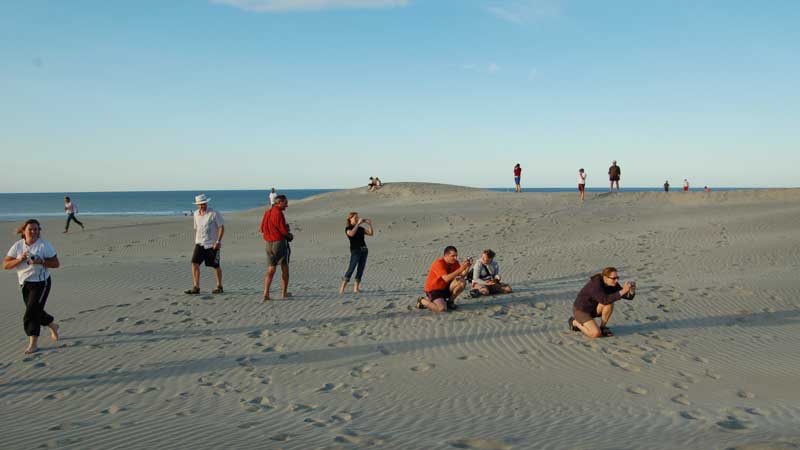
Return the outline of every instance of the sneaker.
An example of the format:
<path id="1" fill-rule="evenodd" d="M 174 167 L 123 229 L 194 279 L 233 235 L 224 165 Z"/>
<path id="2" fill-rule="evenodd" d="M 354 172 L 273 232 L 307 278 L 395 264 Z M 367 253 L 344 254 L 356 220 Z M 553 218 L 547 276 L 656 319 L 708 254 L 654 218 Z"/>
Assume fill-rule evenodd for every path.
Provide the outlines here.
<path id="1" fill-rule="evenodd" d="M 420 296 L 416 301 L 416 308 L 419 309 L 425 309 L 425 307 L 422 302 L 425 298 L 425 297 Z"/>
<path id="2" fill-rule="evenodd" d="M 213 290 L 212 291 L 213 294 L 220 294 L 224 292 L 222 286 L 219 286 Z"/>
<path id="3" fill-rule="evenodd" d="M 573 331 L 580 331 L 580 329 L 574 325 L 574 317 L 570 317 L 568 320 L 568 325 L 572 332 Z"/>

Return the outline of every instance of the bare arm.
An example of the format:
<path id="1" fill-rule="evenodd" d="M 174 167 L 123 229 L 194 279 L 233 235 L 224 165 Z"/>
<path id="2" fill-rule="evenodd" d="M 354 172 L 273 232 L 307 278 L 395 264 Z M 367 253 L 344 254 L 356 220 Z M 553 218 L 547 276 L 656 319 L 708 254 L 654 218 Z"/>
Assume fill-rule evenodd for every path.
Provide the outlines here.
<path id="1" fill-rule="evenodd" d="M 222 241 L 224 235 L 225 229 L 224 225 L 221 225 L 219 228 L 217 239 L 214 245 L 214 249 L 219 249 L 221 245 L 221 241 Z"/>
<path id="2" fill-rule="evenodd" d="M 60 261 L 59 261 L 57 256 L 52 256 L 54 257 L 42 259 L 38 259 L 33 263 L 36 264 L 40 264 L 44 266 L 46 268 L 52 268 L 50 269 L 59 268 L 60 266 Z"/>
<path id="3" fill-rule="evenodd" d="M 370 219 L 365 219 L 365 221 L 364 221 L 367 225 L 367 227 L 365 229 L 365 234 L 369 236 L 373 236 L 374 234 L 372 220 Z"/>
<path id="4" fill-rule="evenodd" d="M 26 260 L 25 254 L 18 258 L 14 258 L 10 256 L 5 256 L 3 260 L 3 270 L 10 270 L 15 268 L 24 261 Z"/>

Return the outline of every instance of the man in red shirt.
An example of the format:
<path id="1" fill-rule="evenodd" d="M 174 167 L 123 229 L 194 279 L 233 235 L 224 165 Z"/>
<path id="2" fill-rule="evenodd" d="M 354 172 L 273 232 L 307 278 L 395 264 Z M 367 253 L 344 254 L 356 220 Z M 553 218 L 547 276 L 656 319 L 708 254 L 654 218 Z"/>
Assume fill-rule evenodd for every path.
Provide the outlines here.
<path id="1" fill-rule="evenodd" d="M 515 192 L 521 192 L 521 187 L 520 182 L 522 169 L 519 163 L 515 165 L 513 173 L 514 173 L 515 187 Z"/>
<path id="2" fill-rule="evenodd" d="M 463 266 L 458 261 L 458 251 L 453 245 L 445 248 L 443 256 L 432 263 L 425 285 L 426 297 L 420 297 L 417 301 L 417 308 L 422 309 L 427 308 L 434 312 L 444 312 L 449 309 L 455 309 L 455 299 L 466 287 L 464 276 L 471 268 L 472 263 L 471 259 L 466 259 Z"/>
<path id="3" fill-rule="evenodd" d="M 289 251 L 288 241 L 292 239 L 283 211 L 288 207 L 288 201 L 285 195 L 278 195 L 275 199 L 275 203 L 265 211 L 261 224 L 261 231 L 266 242 L 266 250 L 268 262 L 268 268 L 265 276 L 264 301 L 270 301 L 269 291 L 276 269 L 277 264 L 281 266 L 282 278 L 282 298 L 287 298 L 292 295 L 287 292 L 289 277 L 289 269 L 288 265 Z"/>

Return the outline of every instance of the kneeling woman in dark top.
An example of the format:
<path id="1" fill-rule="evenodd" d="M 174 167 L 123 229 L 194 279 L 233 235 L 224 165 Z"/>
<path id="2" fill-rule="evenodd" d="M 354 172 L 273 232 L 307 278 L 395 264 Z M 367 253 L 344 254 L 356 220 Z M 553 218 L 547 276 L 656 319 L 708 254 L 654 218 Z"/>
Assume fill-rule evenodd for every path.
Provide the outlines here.
<path id="1" fill-rule="evenodd" d="M 618 282 L 619 278 L 617 269 L 613 267 L 606 267 L 600 273 L 593 275 L 579 293 L 573 305 L 573 315 L 568 321 L 570 328 L 574 331 L 581 331 L 587 336 L 592 338 L 614 336 L 607 324 L 613 312 L 613 303 L 622 298 L 631 300 L 635 297 L 636 282 L 626 282 L 621 287 Z M 601 317 L 599 327 L 593 318 Z"/>
<path id="2" fill-rule="evenodd" d="M 349 266 L 344 276 L 339 293 L 343 294 L 348 283 L 354 271 L 356 271 L 354 288 L 353 292 L 358 294 L 361 281 L 367 260 L 368 252 L 365 240 L 365 235 L 369 236 L 373 236 L 373 228 L 371 219 L 361 219 L 356 212 L 350 212 L 347 218 L 345 231 L 350 243 L 350 259 Z"/>

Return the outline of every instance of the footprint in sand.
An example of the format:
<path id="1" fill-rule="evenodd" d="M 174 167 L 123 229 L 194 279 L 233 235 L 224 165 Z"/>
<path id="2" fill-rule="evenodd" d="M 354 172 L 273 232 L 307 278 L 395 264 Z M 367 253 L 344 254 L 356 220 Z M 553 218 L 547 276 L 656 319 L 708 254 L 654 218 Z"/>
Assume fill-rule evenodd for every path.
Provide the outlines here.
<path id="1" fill-rule="evenodd" d="M 631 386 L 626 389 L 626 392 L 636 395 L 641 395 L 643 396 L 648 394 L 649 392 L 647 389 L 642 386 Z"/>
<path id="2" fill-rule="evenodd" d="M 688 390 L 688 386 L 686 384 L 679 382 L 674 382 L 670 385 L 674 388 L 682 390 Z"/>
<path id="3" fill-rule="evenodd" d="M 386 440 L 384 437 L 375 436 L 366 434 L 360 434 L 352 430 L 346 429 L 341 434 L 336 436 L 333 440 L 337 443 L 347 444 L 366 447 L 369 446 L 379 446 L 384 444 Z"/>
<path id="4" fill-rule="evenodd" d="M 286 433 L 280 433 L 269 437 L 270 440 L 278 442 L 286 442 L 290 440 L 291 436 L 290 434 Z"/>
<path id="5" fill-rule="evenodd" d="M 248 423 L 244 423 L 237 426 L 237 428 L 242 429 L 248 429 L 254 427 L 256 427 L 262 425 L 260 422 L 246 422 Z"/>
<path id="6" fill-rule="evenodd" d="M 509 441 L 478 439 L 461 439 L 452 441 L 447 443 L 454 448 L 476 450 L 509 450 L 513 448 L 513 446 Z"/>
<path id="7" fill-rule="evenodd" d="M 672 397 L 671 400 L 672 401 L 679 404 L 686 406 L 690 406 L 692 404 L 691 403 L 688 398 L 684 395 L 683 394 L 679 394 L 679 395 Z"/>
<path id="8" fill-rule="evenodd" d="M 336 391 L 337 390 L 343 386 L 343 384 L 326 383 L 326 384 L 321 387 L 318 391 L 319 392 L 323 392 L 327 393 Z"/>
<path id="9" fill-rule="evenodd" d="M 641 369 L 637 366 L 628 363 L 623 361 L 617 361 L 610 358 L 609 362 L 611 366 L 619 368 L 625 371 L 630 372 L 638 373 Z"/>
<path id="10" fill-rule="evenodd" d="M 680 416 L 686 419 L 691 420 L 703 420 L 706 418 L 698 411 L 682 411 L 681 413 L 680 411 Z"/>
<path id="11" fill-rule="evenodd" d="M 745 407 L 740 409 L 750 415 L 765 417 L 771 415 L 768 411 L 758 408 Z"/>
<path id="12" fill-rule="evenodd" d="M 344 411 L 331 416 L 330 419 L 330 423 L 336 424 L 340 424 L 352 421 L 355 416 L 351 413 Z"/>
<path id="13" fill-rule="evenodd" d="M 126 411 L 126 408 L 119 406 L 115 404 L 112 404 L 111 406 L 99 412 L 102 414 L 107 415 L 112 415 L 116 414 L 120 412 Z"/>
<path id="14" fill-rule="evenodd" d="M 289 411 L 293 412 L 297 412 L 304 413 L 313 411 L 317 409 L 318 405 L 296 404 L 290 404 L 288 408 Z"/>
<path id="15" fill-rule="evenodd" d="M 366 390 L 353 390 L 352 392 L 352 396 L 356 399 L 360 400 L 366 398 L 369 394 L 370 393 Z"/>
<path id="16" fill-rule="evenodd" d="M 422 373 L 422 372 L 426 372 L 435 368 L 435 364 L 433 364 L 426 363 L 418 366 L 415 366 L 410 369 L 412 371 Z"/>
<path id="17" fill-rule="evenodd" d="M 70 395 L 72 393 L 69 391 L 61 391 L 59 392 L 53 393 L 48 395 L 44 397 L 44 400 L 62 400 Z"/>
<path id="18" fill-rule="evenodd" d="M 744 390 L 740 390 L 736 393 L 738 397 L 744 399 L 751 399 L 755 398 L 755 394 L 752 393 Z"/>
<path id="19" fill-rule="evenodd" d="M 258 396 L 249 400 L 243 399 L 240 400 L 240 404 L 243 409 L 248 412 L 257 412 L 269 410 L 274 409 L 273 399 L 269 397 L 263 396 Z"/>
<path id="20" fill-rule="evenodd" d="M 741 420 L 734 416 L 730 415 L 722 420 L 716 422 L 716 425 L 725 430 L 734 431 L 741 431 L 746 430 L 752 428 L 748 422 Z"/>
<path id="21" fill-rule="evenodd" d="M 482 355 L 478 354 L 480 355 L 466 355 L 458 357 L 457 359 L 463 361 L 471 361 L 475 360 L 486 359 L 487 357 L 486 355 Z"/>
<path id="22" fill-rule="evenodd" d="M 125 392 L 129 394 L 143 394 L 151 392 L 156 391 L 159 389 L 155 387 L 142 387 L 140 388 L 135 388 L 127 389 Z"/>

